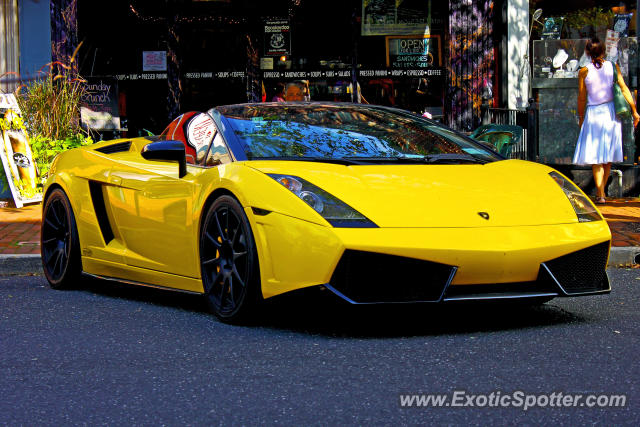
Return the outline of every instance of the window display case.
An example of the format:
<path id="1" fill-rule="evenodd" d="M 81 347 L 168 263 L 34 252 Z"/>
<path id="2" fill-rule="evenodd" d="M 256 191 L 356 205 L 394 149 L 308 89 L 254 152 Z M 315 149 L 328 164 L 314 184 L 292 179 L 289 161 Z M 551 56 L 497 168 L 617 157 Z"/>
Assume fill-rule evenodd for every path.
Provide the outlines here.
<path id="1" fill-rule="evenodd" d="M 561 39 L 559 40 L 537 40 L 533 42 L 532 88 L 537 92 L 539 115 L 539 161 L 548 164 L 571 164 L 579 132 L 579 121 L 577 113 L 578 81 L 578 70 L 589 63 L 590 59 L 584 52 L 587 39 Z M 618 44 L 617 54 L 606 59 L 619 64 L 624 80 L 632 91 L 637 88 L 637 38 L 621 38 Z M 624 163 L 633 164 L 635 149 L 632 119 L 623 120 L 623 145 Z"/>

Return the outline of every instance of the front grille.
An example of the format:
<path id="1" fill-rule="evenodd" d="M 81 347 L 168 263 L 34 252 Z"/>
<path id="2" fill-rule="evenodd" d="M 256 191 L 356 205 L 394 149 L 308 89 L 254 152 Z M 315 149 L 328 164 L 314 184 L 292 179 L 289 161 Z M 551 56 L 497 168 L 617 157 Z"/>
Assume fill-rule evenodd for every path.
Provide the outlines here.
<path id="1" fill-rule="evenodd" d="M 544 263 L 567 294 L 573 294 L 591 292 L 603 291 L 608 289 L 608 281 L 605 280 L 607 259 L 609 251 L 609 241 L 589 247 L 549 261 Z"/>
<path id="2" fill-rule="evenodd" d="M 438 301 L 442 298 L 444 290 L 449 283 L 455 270 L 452 266 L 410 258 L 362 251 L 346 250 L 336 268 L 330 282 L 332 287 L 354 302 L 361 303 L 390 302 Z"/>
<path id="3" fill-rule="evenodd" d="M 112 154 L 120 152 L 126 152 L 130 150 L 131 145 L 131 141 L 127 141 L 104 146 L 96 149 L 95 150 L 105 154 Z"/>

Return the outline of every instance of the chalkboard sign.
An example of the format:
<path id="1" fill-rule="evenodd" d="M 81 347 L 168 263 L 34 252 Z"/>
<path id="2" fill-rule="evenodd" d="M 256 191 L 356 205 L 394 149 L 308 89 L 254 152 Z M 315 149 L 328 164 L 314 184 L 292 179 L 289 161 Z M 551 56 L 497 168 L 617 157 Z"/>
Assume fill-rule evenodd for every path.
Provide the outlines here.
<path id="1" fill-rule="evenodd" d="M 88 77 L 86 85 L 86 91 L 83 96 L 81 102 L 81 122 L 90 129 L 99 130 L 121 130 L 118 103 L 118 85 L 116 79 L 109 77 Z"/>

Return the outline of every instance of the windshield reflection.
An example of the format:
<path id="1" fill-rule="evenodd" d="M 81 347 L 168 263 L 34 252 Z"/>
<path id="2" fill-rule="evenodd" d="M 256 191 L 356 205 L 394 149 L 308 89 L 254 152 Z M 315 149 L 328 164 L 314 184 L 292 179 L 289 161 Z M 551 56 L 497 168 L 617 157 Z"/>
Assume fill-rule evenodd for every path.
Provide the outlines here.
<path id="1" fill-rule="evenodd" d="M 501 160 L 499 156 L 449 129 L 411 114 L 369 106 L 310 104 L 263 104 L 217 107 L 218 111 L 226 117 L 235 135 L 243 147 L 249 160 L 281 158 L 290 160 L 298 157 L 320 159 L 362 158 L 383 160 L 387 159 L 424 158 L 435 155 L 448 154 L 477 158 L 483 162 Z"/>

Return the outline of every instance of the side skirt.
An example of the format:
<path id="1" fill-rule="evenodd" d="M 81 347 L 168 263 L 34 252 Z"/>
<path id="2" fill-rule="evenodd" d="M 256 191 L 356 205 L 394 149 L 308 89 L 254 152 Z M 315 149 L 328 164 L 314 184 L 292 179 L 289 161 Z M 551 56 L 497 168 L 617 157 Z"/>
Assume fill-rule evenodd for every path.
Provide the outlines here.
<path id="1" fill-rule="evenodd" d="M 198 279 L 161 272 L 108 261 L 100 260 L 89 257 L 82 257 L 82 264 L 84 273 L 94 276 L 111 280 L 141 285 L 200 294 L 204 293 L 202 282 L 198 277 Z"/>
<path id="2" fill-rule="evenodd" d="M 172 288 L 146 283 L 132 281 L 130 280 L 111 277 L 96 275 L 84 272 L 83 275 L 90 277 L 98 279 L 103 280 L 131 285 L 171 291 L 176 292 L 184 293 L 192 295 L 202 295 L 202 293 L 185 290 L 180 289 Z"/>

